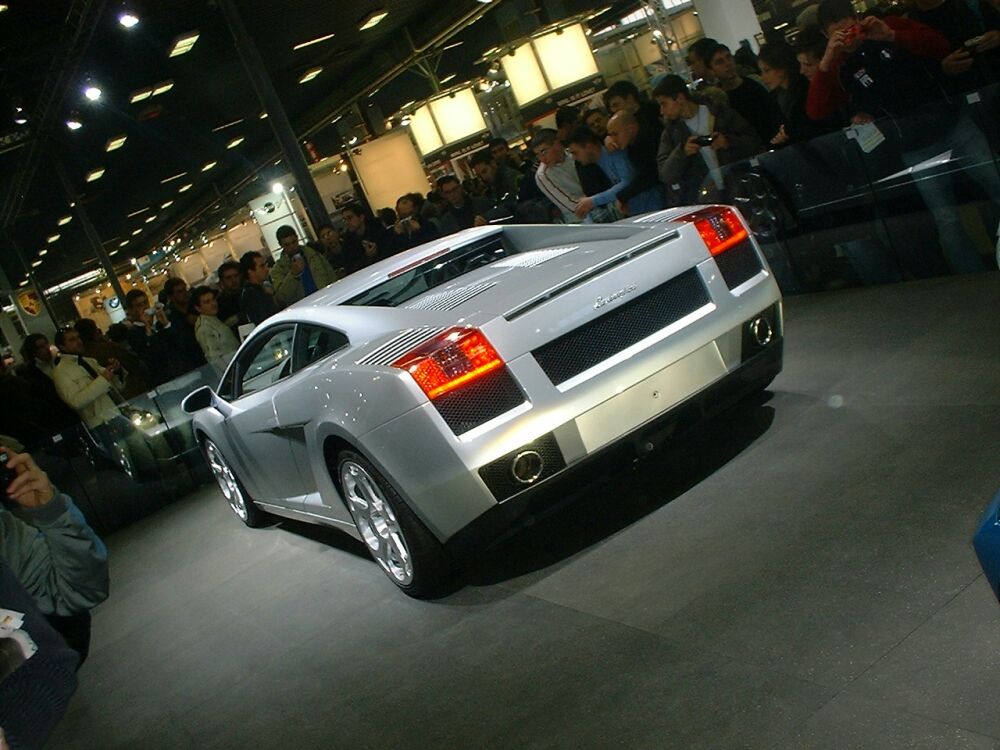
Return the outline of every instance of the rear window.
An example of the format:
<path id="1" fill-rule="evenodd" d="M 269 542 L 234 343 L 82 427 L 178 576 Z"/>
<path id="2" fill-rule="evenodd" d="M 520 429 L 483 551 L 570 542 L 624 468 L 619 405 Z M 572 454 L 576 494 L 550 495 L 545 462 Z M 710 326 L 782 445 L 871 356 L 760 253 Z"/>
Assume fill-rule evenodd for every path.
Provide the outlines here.
<path id="1" fill-rule="evenodd" d="M 427 259 L 412 268 L 405 268 L 395 272 L 389 279 L 342 303 L 346 305 L 396 307 L 434 288 L 447 283 L 463 275 L 520 252 L 501 232 L 457 248 L 449 249 L 438 255 Z"/>

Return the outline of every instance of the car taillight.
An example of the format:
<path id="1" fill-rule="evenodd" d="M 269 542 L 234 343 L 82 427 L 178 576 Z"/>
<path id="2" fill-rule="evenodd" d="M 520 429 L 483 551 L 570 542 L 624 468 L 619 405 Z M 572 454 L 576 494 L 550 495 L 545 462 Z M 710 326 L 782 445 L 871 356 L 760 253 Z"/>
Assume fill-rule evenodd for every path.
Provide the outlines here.
<path id="1" fill-rule="evenodd" d="M 706 245 L 712 256 L 717 256 L 738 245 L 748 238 L 748 233 L 735 209 L 722 206 L 714 206 L 699 210 L 675 219 L 675 221 L 693 223 Z"/>
<path id="2" fill-rule="evenodd" d="M 451 329 L 412 350 L 394 362 L 393 366 L 408 371 L 430 400 L 434 399 L 469 383 L 493 371 L 503 367 L 505 363 L 484 335 L 478 329 L 461 327 Z"/>

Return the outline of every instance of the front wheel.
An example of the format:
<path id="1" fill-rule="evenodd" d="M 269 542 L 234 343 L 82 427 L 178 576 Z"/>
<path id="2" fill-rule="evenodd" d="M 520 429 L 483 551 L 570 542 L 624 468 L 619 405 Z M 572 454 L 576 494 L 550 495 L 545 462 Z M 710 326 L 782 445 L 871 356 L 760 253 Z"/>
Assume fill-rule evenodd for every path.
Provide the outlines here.
<path id="1" fill-rule="evenodd" d="M 362 538 L 370 553 L 392 582 L 408 595 L 416 597 L 430 596 L 444 589 L 452 578 L 451 565 L 442 545 L 413 513 L 390 484 L 367 459 L 352 451 L 344 451 L 338 458 L 338 474 L 341 491 Z"/>
<path id="2" fill-rule="evenodd" d="M 217 446 L 212 440 L 206 439 L 204 443 L 204 452 L 210 468 L 218 483 L 223 495 L 233 511 L 248 527 L 257 527 L 263 525 L 267 519 L 264 512 L 257 507 L 245 492 L 242 485 Z"/>

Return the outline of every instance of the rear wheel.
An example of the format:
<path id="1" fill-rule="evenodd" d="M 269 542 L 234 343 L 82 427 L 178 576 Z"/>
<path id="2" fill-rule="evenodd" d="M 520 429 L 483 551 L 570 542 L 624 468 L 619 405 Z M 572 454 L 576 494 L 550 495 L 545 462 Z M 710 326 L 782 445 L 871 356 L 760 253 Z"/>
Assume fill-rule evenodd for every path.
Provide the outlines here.
<path id="1" fill-rule="evenodd" d="M 339 455 L 337 469 L 341 491 L 363 540 L 372 556 L 393 583 L 410 596 L 419 597 L 430 596 L 443 590 L 452 579 L 451 565 L 442 545 L 413 513 L 390 484 L 367 459 L 352 451 L 344 451 Z"/>
<path id="2" fill-rule="evenodd" d="M 263 525 L 266 519 L 264 512 L 259 509 L 248 496 L 240 482 L 219 449 L 213 441 L 206 439 L 203 444 L 207 462 L 215 477 L 224 496 L 234 513 L 249 527 L 257 527 Z"/>

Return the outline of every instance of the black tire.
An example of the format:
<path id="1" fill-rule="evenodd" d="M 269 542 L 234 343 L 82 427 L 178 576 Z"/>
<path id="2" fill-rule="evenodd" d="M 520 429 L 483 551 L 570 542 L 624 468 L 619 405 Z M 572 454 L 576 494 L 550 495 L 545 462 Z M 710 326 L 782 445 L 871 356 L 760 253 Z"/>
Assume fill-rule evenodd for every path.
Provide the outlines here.
<path id="1" fill-rule="evenodd" d="M 218 447 L 212 440 L 205 438 L 202 443 L 202 448 L 207 462 L 211 471 L 217 482 L 224 497 L 236 516 L 247 526 L 253 528 L 265 525 L 268 520 L 267 514 L 256 505 L 227 461 Z"/>
<path id="2" fill-rule="evenodd" d="M 425 598 L 444 593 L 454 581 L 452 564 L 443 546 L 412 511 L 390 483 L 366 458 L 353 451 L 345 450 L 339 454 L 337 461 L 337 481 L 338 487 L 370 554 L 389 579 L 407 595 L 417 598 Z M 370 510 L 364 511 L 357 499 L 366 500 Z M 391 539 L 393 524 L 400 540 Z M 381 497 L 362 497 L 371 491 Z M 369 478 L 375 488 L 367 485 Z"/>

